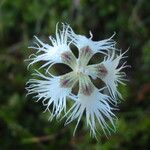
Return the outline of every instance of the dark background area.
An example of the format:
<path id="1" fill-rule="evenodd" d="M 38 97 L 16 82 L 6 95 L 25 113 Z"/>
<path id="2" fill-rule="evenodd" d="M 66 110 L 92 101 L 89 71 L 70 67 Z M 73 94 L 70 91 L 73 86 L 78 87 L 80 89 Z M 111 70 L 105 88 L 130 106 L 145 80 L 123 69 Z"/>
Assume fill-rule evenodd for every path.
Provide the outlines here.
<path id="1" fill-rule="evenodd" d="M 27 150 L 31 149 L 42 150 L 84 150 L 149 150 L 150 134 L 150 72 L 149 68 L 150 64 L 150 1 L 148 0 L 90 0 L 1 0 L 0 3 L 0 150 Z M 57 22 L 65 22 L 71 25 L 76 32 L 82 34 L 89 36 L 89 30 L 91 30 L 94 36 L 94 40 L 109 38 L 115 31 L 117 35 L 113 38 L 117 41 L 117 47 L 122 49 L 124 51 L 130 47 L 128 54 L 128 62 L 133 68 L 125 70 L 130 81 L 124 86 L 119 88 L 124 98 L 124 100 L 119 105 L 120 110 L 117 112 L 118 120 L 116 133 L 112 133 L 108 140 L 102 132 L 98 137 L 98 141 L 91 138 L 88 130 L 82 125 L 85 123 L 83 119 L 74 137 L 72 134 L 76 123 L 73 123 L 68 126 L 64 127 L 63 123 L 53 119 L 52 123 L 48 121 L 49 114 L 43 112 L 45 108 L 42 105 L 42 103 L 35 103 L 31 96 L 25 97 L 26 94 L 25 85 L 29 78 L 31 78 L 32 69 L 27 70 L 27 64 L 23 61 L 31 54 L 31 50 L 26 47 L 33 44 L 33 36 L 35 35 L 42 39 L 48 40 L 48 36 L 55 33 L 55 26 Z"/>

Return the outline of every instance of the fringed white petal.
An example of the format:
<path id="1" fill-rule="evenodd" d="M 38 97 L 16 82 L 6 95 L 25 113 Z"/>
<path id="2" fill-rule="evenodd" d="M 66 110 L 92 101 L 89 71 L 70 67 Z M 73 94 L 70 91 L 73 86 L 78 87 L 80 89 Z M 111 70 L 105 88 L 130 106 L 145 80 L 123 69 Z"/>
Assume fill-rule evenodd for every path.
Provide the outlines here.
<path id="1" fill-rule="evenodd" d="M 118 95 L 121 99 L 122 97 L 117 88 L 118 87 L 118 83 L 124 84 L 126 74 L 120 70 L 122 70 L 122 69 L 130 66 L 126 65 L 126 62 L 123 63 L 123 65 L 119 66 L 120 61 L 124 58 L 125 58 L 127 57 L 123 55 L 127 52 L 125 52 L 116 56 L 115 57 L 115 52 L 113 52 L 112 55 L 110 55 L 104 59 L 105 60 L 101 63 L 106 69 L 107 73 L 103 76 L 100 77 L 105 83 L 107 86 L 113 98 L 116 99 Z"/>
<path id="2" fill-rule="evenodd" d="M 67 96 L 72 96 L 71 93 L 72 84 L 71 86 L 69 82 L 69 87 L 63 87 L 61 84 L 62 80 L 61 78 L 62 76 L 57 77 L 51 76 L 45 76 L 39 72 L 37 70 L 35 74 L 35 76 L 42 78 L 43 79 L 31 79 L 26 83 L 30 86 L 27 87 L 28 93 L 29 94 L 35 94 L 37 99 L 37 101 L 42 100 L 43 105 L 47 107 L 46 110 L 49 110 L 47 111 L 51 112 L 49 108 L 52 106 L 52 113 L 50 119 L 53 119 L 53 117 L 57 117 L 58 118 L 63 110 L 66 111 L 66 104 Z"/>
<path id="3" fill-rule="evenodd" d="M 68 116 L 67 121 L 66 119 L 66 124 L 68 124 L 74 120 L 77 119 L 77 123 L 74 132 L 75 134 L 75 132 L 83 114 L 85 112 L 86 117 L 86 121 L 87 125 L 90 129 L 92 136 L 96 137 L 97 130 L 98 128 L 97 123 L 100 125 L 104 133 L 107 135 L 107 133 L 110 134 L 110 130 L 115 131 L 115 126 L 114 121 L 116 118 L 112 111 L 114 109 L 110 106 L 109 101 L 110 103 L 110 97 L 99 92 L 99 90 L 95 88 L 93 92 L 90 96 L 79 93 L 78 95 L 78 99 L 76 100 L 74 104 L 71 108 L 67 113 L 66 116 Z M 106 122 L 109 121 L 111 125 L 110 125 Z"/>
<path id="4" fill-rule="evenodd" d="M 69 45 L 70 43 L 68 45 L 68 40 L 67 31 L 69 29 L 65 27 L 67 26 L 63 26 L 62 32 L 58 30 L 58 24 L 56 27 L 56 38 L 54 38 L 50 36 L 49 38 L 51 42 L 51 45 L 45 43 L 40 40 L 35 36 L 34 36 L 37 42 L 35 46 L 28 47 L 37 51 L 36 54 L 32 54 L 28 60 L 29 62 L 30 60 L 29 66 L 37 62 L 41 61 L 43 62 L 44 60 L 44 64 L 39 68 L 42 68 L 48 66 L 48 67 L 47 71 L 53 64 L 58 63 L 63 63 L 62 58 L 61 60 L 61 55 L 63 52 L 70 51 Z"/>
<path id="5" fill-rule="evenodd" d="M 92 38 L 93 36 L 91 32 L 90 31 L 90 36 L 92 37 L 88 38 L 86 36 L 80 35 L 79 35 L 75 33 L 74 32 L 70 26 L 70 30 L 68 30 L 68 36 L 71 38 L 72 42 L 79 50 L 84 47 L 89 46 L 90 48 L 93 52 L 94 53 L 101 53 L 107 55 L 108 50 L 113 50 L 117 49 L 115 47 L 116 42 L 111 38 L 113 38 L 115 34 L 113 34 L 110 38 L 103 40 L 97 41 L 93 41 Z"/>

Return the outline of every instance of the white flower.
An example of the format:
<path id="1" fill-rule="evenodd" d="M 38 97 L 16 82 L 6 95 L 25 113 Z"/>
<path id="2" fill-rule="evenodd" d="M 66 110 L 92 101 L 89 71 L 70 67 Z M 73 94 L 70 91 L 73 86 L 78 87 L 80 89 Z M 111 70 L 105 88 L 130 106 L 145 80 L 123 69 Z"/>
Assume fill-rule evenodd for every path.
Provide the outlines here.
<path id="1" fill-rule="evenodd" d="M 95 138 L 98 131 L 98 125 L 100 125 L 105 134 L 110 133 L 110 130 L 115 131 L 115 122 L 116 117 L 113 112 L 115 103 L 117 106 L 117 96 L 121 96 L 118 90 L 118 85 L 119 83 L 123 84 L 125 73 L 120 71 L 124 68 L 128 66 L 125 63 L 119 67 L 120 60 L 122 60 L 125 58 L 124 53 L 117 55 L 116 54 L 115 42 L 112 39 L 112 37 L 108 39 L 100 41 L 92 41 L 91 38 L 86 38 L 85 36 L 77 35 L 74 33 L 70 26 L 67 26 L 63 24 L 63 28 L 60 32 L 56 27 L 56 41 L 54 38 L 50 38 L 52 43 L 52 46 L 43 43 L 37 39 L 42 46 L 43 47 L 37 47 L 38 52 L 44 52 L 31 59 L 30 65 L 36 62 L 41 61 L 46 61 L 46 63 L 40 68 L 47 67 L 46 71 L 47 75 L 45 75 L 37 71 L 35 74 L 36 78 L 31 79 L 27 82 L 28 84 L 27 91 L 28 89 L 28 94 L 34 94 L 37 101 L 41 100 L 48 111 L 51 113 L 50 120 L 54 117 L 59 118 L 63 112 L 65 113 L 63 118 L 67 116 L 66 125 L 73 121 L 77 119 L 77 124 L 75 128 L 74 133 L 83 115 L 85 114 L 87 126 L 90 130 L 91 133 Z M 59 76 L 55 76 L 51 74 L 48 70 L 54 63 L 63 63 L 71 67 L 72 71 L 66 74 Z M 95 53 L 107 54 L 106 55 L 101 63 L 92 65 L 88 65 L 91 58 Z M 90 76 L 94 79 L 99 78 L 106 84 L 103 88 L 99 89 L 93 84 Z M 77 46 L 79 54 L 77 59 L 70 49 L 70 44 L 73 44 Z M 73 87 L 79 83 L 79 90 L 77 95 L 73 94 Z M 68 104 L 67 101 L 73 101 L 73 105 L 69 109 L 67 108 Z M 108 89 L 110 93 L 109 95 L 102 93 L 104 89 Z M 106 123 L 110 121 L 110 125 Z"/>

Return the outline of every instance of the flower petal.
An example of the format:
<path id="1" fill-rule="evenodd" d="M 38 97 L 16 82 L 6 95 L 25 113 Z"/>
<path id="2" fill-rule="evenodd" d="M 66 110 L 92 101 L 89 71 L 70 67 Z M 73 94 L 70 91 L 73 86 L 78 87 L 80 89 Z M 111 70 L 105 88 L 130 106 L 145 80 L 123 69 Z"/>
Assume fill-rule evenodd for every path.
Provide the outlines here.
<path id="1" fill-rule="evenodd" d="M 85 87 L 86 87 L 84 82 L 82 82 L 80 83 L 80 79 L 78 84 L 84 84 L 85 85 L 81 85 L 79 90 L 78 97 L 74 104 L 67 113 L 66 116 L 68 116 L 66 123 L 67 124 L 71 122 L 76 119 L 77 119 L 77 123 L 74 132 L 74 134 L 84 112 L 85 112 L 86 118 L 86 122 L 88 127 L 89 127 L 92 134 L 92 135 L 96 137 L 97 126 L 96 123 L 99 123 L 102 129 L 107 136 L 106 130 L 109 134 L 111 132 L 108 130 L 115 130 L 115 127 L 114 122 L 115 116 L 112 112 L 113 108 L 109 105 L 110 99 L 110 97 L 99 92 L 99 90 L 89 81 L 87 81 L 91 87 L 90 89 L 92 88 L 92 92 L 91 89 L 90 92 L 86 92 L 84 93 L 82 88 Z M 110 122 L 112 126 L 111 128 L 106 122 L 106 120 L 110 121 Z M 86 94 L 87 93 L 89 94 Z"/>
<path id="2" fill-rule="evenodd" d="M 88 63 L 93 55 L 93 53 L 89 46 L 85 46 L 87 47 L 83 47 L 79 50 L 79 54 L 78 63 L 80 64 L 77 64 L 81 67 L 85 67 Z"/>
<path id="3" fill-rule="evenodd" d="M 83 48 L 84 47 L 89 46 L 90 48 L 93 52 L 94 53 L 100 53 L 108 55 L 107 54 L 106 52 L 111 49 L 115 50 L 116 49 L 115 46 L 116 42 L 111 38 L 113 38 L 115 34 L 113 34 L 110 38 L 103 40 L 97 41 L 93 41 L 92 38 L 93 36 L 91 32 L 90 33 L 91 37 L 89 38 L 88 38 L 85 36 L 76 34 L 72 29 L 71 26 L 68 31 L 68 36 L 71 38 L 73 42 L 72 42 L 79 50 Z"/>
<path id="4" fill-rule="evenodd" d="M 30 55 L 31 57 L 27 60 L 30 61 L 31 61 L 29 65 L 29 66 L 35 63 L 40 61 L 44 61 L 45 63 L 39 68 L 42 68 L 48 66 L 48 67 L 47 71 L 53 64 L 58 63 L 63 63 L 63 61 L 61 57 L 61 55 L 63 52 L 70 51 L 69 45 L 70 43 L 68 45 L 68 41 L 67 30 L 69 29 L 65 27 L 67 26 L 63 26 L 63 30 L 61 31 L 58 30 L 58 24 L 56 27 L 56 39 L 50 36 L 49 38 L 51 42 L 51 45 L 44 43 L 35 36 L 34 36 L 37 41 L 36 46 L 34 46 L 28 47 L 38 51 L 36 52 L 38 53 Z"/>
<path id="5" fill-rule="evenodd" d="M 73 76 L 73 72 L 66 74 L 62 76 L 56 77 L 58 76 L 45 76 L 39 72 L 37 70 L 34 75 L 41 78 L 43 79 L 30 79 L 27 84 L 29 84 L 28 88 L 27 86 L 28 94 L 36 94 L 36 96 L 35 97 L 39 100 L 37 101 L 42 100 L 44 106 L 47 106 L 46 110 L 51 111 L 49 110 L 50 106 L 53 106 L 52 112 L 51 119 L 56 116 L 58 118 L 63 110 L 67 111 L 66 110 L 66 103 L 67 97 L 71 96 L 72 98 L 71 90 L 73 86 L 77 80 L 75 76 Z"/>
<path id="6" fill-rule="evenodd" d="M 75 68 L 77 64 L 77 60 L 75 56 L 72 52 L 73 51 L 66 51 L 61 54 L 61 59 L 63 63 L 71 67 L 73 71 L 74 69 Z"/>
<path id="7" fill-rule="evenodd" d="M 130 66 L 126 65 L 126 62 L 122 64 L 119 68 L 118 66 L 121 60 L 127 56 L 124 56 L 125 52 L 117 56 L 115 56 L 115 52 L 113 50 L 113 53 L 107 57 L 105 57 L 104 61 L 99 64 L 94 65 L 90 65 L 86 67 L 86 73 L 92 77 L 94 79 L 98 77 L 99 78 L 103 80 L 107 86 L 110 93 L 114 100 L 115 99 L 116 99 L 118 95 L 121 99 L 122 97 L 117 88 L 118 87 L 118 83 L 125 84 L 122 82 L 126 80 L 125 78 L 126 74 L 123 72 L 121 72 L 122 69 Z"/>

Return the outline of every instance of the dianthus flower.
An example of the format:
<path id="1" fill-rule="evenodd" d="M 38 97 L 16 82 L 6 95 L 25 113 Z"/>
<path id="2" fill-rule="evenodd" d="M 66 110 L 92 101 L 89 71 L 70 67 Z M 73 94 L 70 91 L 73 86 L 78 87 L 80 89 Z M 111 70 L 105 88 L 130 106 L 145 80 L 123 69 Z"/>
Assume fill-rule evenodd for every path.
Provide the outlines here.
<path id="1" fill-rule="evenodd" d="M 56 27 L 56 37 L 49 37 L 51 45 L 44 43 L 36 37 L 35 37 L 37 41 L 36 46 L 28 47 L 37 51 L 36 54 L 32 54 L 29 58 L 29 66 L 35 63 L 39 62 L 43 62 L 43 65 L 39 68 L 46 68 L 45 74 L 43 74 L 36 70 L 34 74 L 35 77 L 27 82 L 27 86 L 28 94 L 34 94 L 37 101 L 41 100 L 44 106 L 46 106 L 46 111 L 50 111 L 50 121 L 55 117 L 60 118 L 61 114 L 65 113 L 63 117 L 67 117 L 65 125 L 77 119 L 77 123 L 74 132 L 75 133 L 77 127 L 83 115 L 85 114 L 87 127 L 89 127 L 91 135 L 96 137 L 97 130 L 99 125 L 102 129 L 106 135 L 112 130 L 115 131 L 115 123 L 116 117 L 112 110 L 116 110 L 117 101 L 118 97 L 122 97 L 118 89 L 118 83 L 124 84 L 125 74 L 122 70 L 123 68 L 127 67 L 126 62 L 119 66 L 121 60 L 124 61 L 125 55 L 124 57 L 125 52 L 117 54 L 119 50 L 115 48 L 116 41 L 112 40 L 113 36 L 107 39 L 99 41 L 92 41 L 92 35 L 90 32 L 91 37 L 89 39 L 83 35 L 79 35 L 75 33 L 69 25 L 63 25 L 61 30 L 58 29 L 58 24 Z M 52 66 L 52 65 L 59 63 L 68 65 L 72 70 L 72 71 L 63 75 L 56 76 L 49 72 L 49 70 Z M 97 64 L 88 65 L 93 55 L 97 53 L 101 54 L 104 58 L 103 61 Z M 105 84 L 105 86 L 101 88 L 97 88 L 92 81 L 93 80 L 98 79 L 102 80 Z M 71 50 L 71 44 L 77 47 L 79 55 L 77 58 Z M 77 94 L 73 94 L 73 89 L 77 84 L 77 82 L 79 86 L 79 90 Z M 69 100 L 73 102 L 69 109 L 68 106 Z"/>

